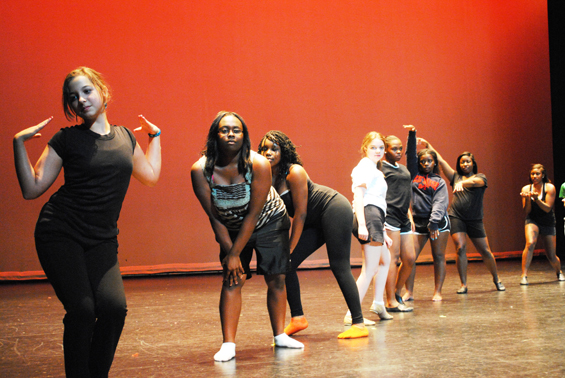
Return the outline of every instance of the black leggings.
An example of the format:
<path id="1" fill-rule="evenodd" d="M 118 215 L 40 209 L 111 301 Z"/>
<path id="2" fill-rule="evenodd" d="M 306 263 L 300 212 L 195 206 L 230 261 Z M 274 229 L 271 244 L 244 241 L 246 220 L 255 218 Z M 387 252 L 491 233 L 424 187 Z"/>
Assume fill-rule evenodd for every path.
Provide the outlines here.
<path id="1" fill-rule="evenodd" d="M 102 241 L 92 245 L 86 245 L 64 236 L 46 238 L 36 237 L 36 247 L 41 264 L 59 299 L 65 308 L 63 345 L 64 349 L 66 377 L 107 377 L 124 324 L 127 311 L 125 293 L 117 258 L 117 240 Z"/>
<path id="2" fill-rule="evenodd" d="M 352 320 L 354 324 L 363 322 L 363 318 L 358 289 L 351 271 L 350 256 L 353 216 L 351 205 L 343 195 L 337 194 L 327 205 L 319 220 L 317 227 L 305 227 L 298 243 L 291 255 L 291 261 L 292 269 L 286 276 L 287 299 L 291 310 L 291 317 L 304 315 L 302 307 L 300 292 L 300 286 L 296 270 L 303 261 L 323 245 L 326 245 L 330 267 L 337 281 L 352 315 Z"/>

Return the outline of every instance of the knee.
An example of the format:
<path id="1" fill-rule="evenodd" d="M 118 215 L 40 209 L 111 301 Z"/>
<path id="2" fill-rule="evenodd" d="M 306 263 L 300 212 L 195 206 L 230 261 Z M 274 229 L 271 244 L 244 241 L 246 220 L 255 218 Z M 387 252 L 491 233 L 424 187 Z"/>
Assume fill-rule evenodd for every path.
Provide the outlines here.
<path id="1" fill-rule="evenodd" d="M 268 277 L 268 283 L 267 281 L 268 289 L 271 291 L 284 291 L 285 289 L 285 279 L 284 275 L 276 275 Z"/>
<path id="2" fill-rule="evenodd" d="M 526 241 L 525 250 L 528 253 L 530 253 L 534 251 L 534 248 L 536 243 L 531 241 Z"/>
<path id="3" fill-rule="evenodd" d="M 95 306 L 93 298 L 85 297 L 80 302 L 73 304 L 69 304 L 65 305 L 66 313 L 64 320 L 65 325 L 80 324 L 84 327 L 93 327 L 96 321 L 97 316 L 96 315 Z"/>
<path id="4" fill-rule="evenodd" d="M 98 306 L 97 314 L 99 318 L 103 318 L 110 319 L 120 322 L 120 321 L 124 321 L 127 314 L 127 306 L 125 302 L 126 301 L 116 300 L 115 301 L 111 301 L 102 304 Z"/>
<path id="5" fill-rule="evenodd" d="M 444 264 L 446 260 L 445 257 L 445 253 L 437 253 L 432 256 L 434 261 L 434 262 L 442 264 Z"/>
<path id="6" fill-rule="evenodd" d="M 382 254 L 381 261 L 384 266 L 389 266 L 391 263 L 391 257 L 390 253 L 387 253 L 387 251 L 384 251 Z"/>
<path id="7" fill-rule="evenodd" d="M 492 259 L 495 257 L 489 248 L 484 248 L 486 249 L 478 249 L 478 251 L 483 259 Z"/>
<path id="8" fill-rule="evenodd" d="M 408 267 L 412 267 L 415 265 L 416 259 L 414 255 L 411 255 L 401 259 L 402 264 L 407 266 Z"/>
<path id="9" fill-rule="evenodd" d="M 116 320 L 121 319 L 125 319 L 125 318 L 127 314 L 127 307 L 125 303 L 116 303 L 110 306 L 109 306 L 102 311 L 101 310 L 101 315 L 103 314 L 109 317 L 116 319 Z"/>
<path id="10" fill-rule="evenodd" d="M 459 258 L 460 257 L 465 257 L 466 255 L 466 245 L 462 244 L 456 247 L 456 252 Z"/>

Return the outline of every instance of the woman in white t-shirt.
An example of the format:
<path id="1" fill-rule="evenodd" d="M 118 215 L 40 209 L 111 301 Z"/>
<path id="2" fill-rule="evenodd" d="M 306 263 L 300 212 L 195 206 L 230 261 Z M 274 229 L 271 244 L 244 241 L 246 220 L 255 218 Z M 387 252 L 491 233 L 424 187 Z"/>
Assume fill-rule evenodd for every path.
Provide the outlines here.
<path id="1" fill-rule="evenodd" d="M 377 132 L 372 131 L 364 137 L 361 150 L 363 157 L 356 167 L 352 170 L 352 190 L 354 194 L 353 209 L 355 215 L 353 227 L 353 233 L 362 245 L 363 255 L 362 270 L 357 282 L 361 303 L 374 276 L 375 278 L 375 299 L 370 310 L 378 315 L 383 320 L 393 319 L 387 312 L 384 304 L 383 295 L 391 259 L 389 249 L 393 241 L 387 236 L 384 227 L 384 223 L 386 212 L 386 197 L 387 185 L 383 174 L 379 169 L 381 161 L 385 154 L 384 136 Z"/>

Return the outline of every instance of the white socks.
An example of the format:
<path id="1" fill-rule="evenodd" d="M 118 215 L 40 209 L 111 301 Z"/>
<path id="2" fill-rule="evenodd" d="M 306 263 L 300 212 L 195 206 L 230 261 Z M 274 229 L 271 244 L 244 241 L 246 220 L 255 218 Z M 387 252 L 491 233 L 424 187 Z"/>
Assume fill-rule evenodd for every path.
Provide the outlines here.
<path id="1" fill-rule="evenodd" d="M 300 349 L 304 348 L 304 344 L 300 342 L 289 337 L 289 336 L 284 333 L 274 337 L 275 346 L 280 347 L 291 348 L 296 349 Z"/>
<path id="2" fill-rule="evenodd" d="M 236 344 L 232 342 L 226 342 L 222 344 L 220 349 L 214 356 L 214 360 L 219 362 L 223 362 L 231 360 L 235 357 L 235 350 Z M 274 337 L 275 346 L 280 347 L 291 348 L 296 349 L 300 349 L 304 348 L 303 343 L 293 339 L 284 333 Z"/>
<path id="3" fill-rule="evenodd" d="M 235 356 L 235 350 L 236 344 L 232 342 L 226 342 L 222 344 L 221 348 L 214 356 L 214 360 L 216 361 L 223 362 L 228 361 L 234 358 Z"/>

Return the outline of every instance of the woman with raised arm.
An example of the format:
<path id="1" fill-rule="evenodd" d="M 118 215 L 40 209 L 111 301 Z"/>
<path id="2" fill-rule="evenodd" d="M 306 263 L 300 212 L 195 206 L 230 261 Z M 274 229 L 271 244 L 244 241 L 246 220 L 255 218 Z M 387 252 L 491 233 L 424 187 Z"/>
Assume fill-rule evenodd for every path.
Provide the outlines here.
<path id="1" fill-rule="evenodd" d="M 448 211 L 451 227 L 451 235 L 456 247 L 456 263 L 462 286 L 457 290 L 457 294 L 464 294 L 468 293 L 467 282 L 467 237 L 469 237 L 482 258 L 493 279 L 497 291 L 505 291 L 505 287 L 499 279 L 496 262 L 489 245 L 483 222 L 483 203 L 484 193 L 487 187 L 487 179 L 485 175 L 478 172 L 477 164 L 474 155 L 469 152 L 464 152 L 458 156 L 455 171 L 432 146 L 429 142 L 422 138 L 418 138 L 419 142 L 426 147 L 436 152 L 443 173 L 453 188 L 453 200 Z"/>
<path id="2" fill-rule="evenodd" d="M 268 287 L 267 304 L 276 347 L 303 348 L 303 344 L 290 338 L 284 331 L 286 304 L 285 275 L 290 269 L 289 235 L 290 221 L 281 198 L 271 184 L 271 169 L 268 160 L 251 150 L 251 144 L 247 127 L 243 119 L 237 113 L 220 111 L 212 123 L 203 155 L 192 167 L 191 172 L 193 190 L 208 217 L 220 248 L 220 259 L 223 269 L 223 281 L 220 300 L 220 314 L 223 338 L 223 344 L 214 357 L 217 362 L 229 361 L 235 357 L 235 338 L 242 305 L 242 288 L 247 279 L 251 277 L 250 264 L 254 248 L 257 254 L 257 274 L 264 275 Z"/>
<path id="3" fill-rule="evenodd" d="M 410 131 L 407 146 L 407 161 L 412 180 L 412 212 L 415 228 L 416 260 L 429 239 L 430 241 L 434 267 L 434 275 L 435 287 L 432 301 L 442 301 L 441 292 L 446 273 L 446 266 L 445 253 L 450 227 L 449 219 L 447 215 L 448 199 L 448 192 L 444 181 L 439 174 L 438 158 L 436 152 L 430 149 L 422 149 L 416 154 L 417 149 L 416 130 L 413 125 L 405 126 Z M 413 293 L 416 264 L 406 284 L 406 295 L 402 298 L 406 301 L 413 300 Z"/>
<path id="4" fill-rule="evenodd" d="M 338 338 L 352 338 L 367 337 L 369 332 L 365 329 L 359 296 L 350 265 L 351 231 L 353 216 L 349 202 L 344 196 L 332 189 L 312 182 L 303 166 L 294 144 L 284 132 L 273 130 L 264 136 L 259 145 L 259 152 L 270 161 L 272 174 L 272 184 L 285 203 L 287 211 L 293 219 L 290 240 L 291 261 L 292 267 L 286 276 L 287 297 L 291 312 L 291 322 L 285 329 L 286 334 L 291 335 L 304 329 L 308 326 L 301 303 L 300 286 L 296 270 L 305 259 L 325 244 L 331 269 L 339 285 L 350 311 L 354 314 L 349 321 L 354 327 L 338 335 Z M 371 325 L 376 323 L 367 320 Z"/>
<path id="5" fill-rule="evenodd" d="M 401 294 L 402 289 L 411 273 L 415 262 L 415 252 L 413 238 L 413 226 L 411 220 L 410 208 L 412 195 L 411 190 L 411 177 L 407 168 L 403 165 L 398 163 L 403 155 L 403 145 L 401 140 L 393 135 L 385 137 L 385 157 L 382 161 L 382 170 L 388 187 L 386 197 L 387 209 L 385 221 L 386 234 L 392 239 L 391 254 L 391 260 L 386 285 L 387 312 L 410 312 L 414 309 L 406 305 L 403 300 Z M 411 158 L 416 159 L 415 155 Z"/>
<path id="6" fill-rule="evenodd" d="M 393 318 L 386 310 L 383 297 L 390 263 L 390 253 L 388 249 L 391 245 L 392 241 L 387 235 L 384 228 L 385 218 L 387 209 L 386 198 L 387 186 L 384 175 L 380 169 L 381 161 L 385 154 L 384 136 L 378 132 L 372 131 L 364 137 L 360 151 L 363 157 L 352 172 L 352 190 L 354 194 L 353 207 L 354 214 L 353 233 L 357 238 L 362 246 L 363 258 L 361 273 L 357 281 L 360 301 L 362 301 L 374 277 L 375 279 L 375 294 L 370 310 L 378 315 L 381 320 L 389 320 Z M 345 322 L 351 314 L 349 313 L 345 316 Z"/>
<path id="7" fill-rule="evenodd" d="M 558 281 L 565 281 L 565 277 L 562 273 L 560 259 L 556 255 L 556 223 L 553 208 L 556 195 L 556 189 L 547 176 L 546 170 L 542 164 L 533 164 L 530 171 L 530 184 L 523 187 L 520 194 L 522 198 L 523 208 L 526 215 L 525 228 L 526 245 L 522 257 L 522 272 L 520 285 L 529 285 L 527 275 L 532 259 L 535 246 L 539 237 L 543 238 L 547 257 L 550 263 L 555 270 Z"/>
<path id="8" fill-rule="evenodd" d="M 68 74 L 63 83 L 63 107 L 67 119 L 80 121 L 78 125 L 61 129 L 51 138 L 35 166 L 31 166 L 24 142 L 40 136 L 39 131 L 52 121 L 52 117 L 15 135 L 13 142 L 17 177 L 25 199 L 34 199 L 42 195 L 53 183 L 64 166 L 65 182 L 42 208 L 35 230 L 36 249 L 43 269 L 65 309 L 63 342 L 66 377 L 107 377 L 124 324 L 127 311 L 125 293 L 118 263 L 117 222 L 125 195 L 132 175 L 145 185 L 154 186 L 159 178 L 161 167 L 160 129 L 139 115 L 140 127 L 135 130 L 149 133 L 149 144 L 145 155 L 131 131 L 122 126 L 111 125 L 107 119 L 106 109 L 110 98 L 109 88 L 102 76 L 94 70 L 86 67 L 80 67 Z"/>

